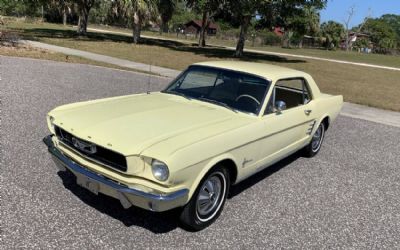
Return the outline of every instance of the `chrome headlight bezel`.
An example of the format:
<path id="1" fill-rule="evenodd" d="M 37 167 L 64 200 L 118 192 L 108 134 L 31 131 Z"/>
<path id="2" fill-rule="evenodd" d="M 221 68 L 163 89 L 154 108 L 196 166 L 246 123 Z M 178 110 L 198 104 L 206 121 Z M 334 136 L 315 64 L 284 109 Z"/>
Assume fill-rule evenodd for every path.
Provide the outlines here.
<path id="1" fill-rule="evenodd" d="M 163 181 L 164 181 L 168 180 L 169 176 L 169 169 L 167 165 L 163 162 L 155 159 L 153 159 L 151 163 L 151 167 L 153 176 L 156 180 Z"/>

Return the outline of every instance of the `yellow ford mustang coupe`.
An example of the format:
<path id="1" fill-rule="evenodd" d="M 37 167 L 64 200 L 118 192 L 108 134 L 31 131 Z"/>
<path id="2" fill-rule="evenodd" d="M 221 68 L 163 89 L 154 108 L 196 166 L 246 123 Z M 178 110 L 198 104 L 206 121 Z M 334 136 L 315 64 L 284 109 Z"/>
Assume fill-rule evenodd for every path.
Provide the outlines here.
<path id="1" fill-rule="evenodd" d="M 326 131 L 340 111 L 343 101 L 342 96 L 333 96 L 321 93 L 311 76 L 305 73 L 286 68 L 262 64 L 226 61 L 193 64 L 179 76 L 163 91 L 123 96 L 71 104 L 58 107 L 48 113 L 48 125 L 51 132 L 44 140 L 57 166 L 62 170 L 71 171 L 76 177 L 77 183 L 96 194 L 101 193 L 119 199 L 123 207 L 127 208 L 133 205 L 152 211 L 163 211 L 181 207 L 180 219 L 184 226 L 193 230 L 201 230 L 215 221 L 221 212 L 231 186 L 299 150 L 309 157 L 316 155 L 320 149 Z"/>

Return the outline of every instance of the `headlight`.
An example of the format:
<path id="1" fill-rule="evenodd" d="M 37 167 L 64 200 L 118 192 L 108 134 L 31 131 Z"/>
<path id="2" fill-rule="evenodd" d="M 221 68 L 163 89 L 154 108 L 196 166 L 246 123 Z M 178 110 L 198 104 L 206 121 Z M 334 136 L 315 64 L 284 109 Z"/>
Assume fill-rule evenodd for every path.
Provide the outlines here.
<path id="1" fill-rule="evenodd" d="M 169 170 L 166 164 L 162 162 L 157 160 L 153 160 L 151 166 L 152 164 L 152 171 L 153 175 L 156 179 L 160 181 L 164 181 L 168 179 L 169 175 Z"/>

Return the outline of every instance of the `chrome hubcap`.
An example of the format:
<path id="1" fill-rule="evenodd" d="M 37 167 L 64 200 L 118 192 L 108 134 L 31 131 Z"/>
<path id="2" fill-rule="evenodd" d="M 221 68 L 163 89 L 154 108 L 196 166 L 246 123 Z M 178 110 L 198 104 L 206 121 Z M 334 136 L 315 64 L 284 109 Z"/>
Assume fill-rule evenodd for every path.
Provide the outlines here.
<path id="1" fill-rule="evenodd" d="M 197 211 L 200 216 L 207 216 L 218 204 L 219 203 L 222 189 L 222 183 L 220 178 L 216 176 L 211 176 L 210 178 L 205 181 L 200 190 L 197 200 Z"/>
<path id="2" fill-rule="evenodd" d="M 322 123 L 318 128 L 316 132 L 314 134 L 312 140 L 312 149 L 314 152 L 318 150 L 321 144 L 321 142 L 323 138 L 324 129 Z"/>

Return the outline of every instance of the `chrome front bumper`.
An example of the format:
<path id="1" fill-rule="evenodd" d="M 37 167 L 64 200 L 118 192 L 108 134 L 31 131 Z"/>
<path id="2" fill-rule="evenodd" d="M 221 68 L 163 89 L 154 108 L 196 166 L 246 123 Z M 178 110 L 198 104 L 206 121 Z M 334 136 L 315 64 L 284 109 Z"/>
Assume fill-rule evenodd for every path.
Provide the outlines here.
<path id="1" fill-rule="evenodd" d="M 133 205 L 140 207 L 144 209 L 159 212 L 168 210 L 185 205 L 188 200 L 189 189 L 184 189 L 165 194 L 149 193 L 138 189 L 128 187 L 120 184 L 92 171 L 81 165 L 75 162 L 56 148 L 52 139 L 52 135 L 44 137 L 43 142 L 46 144 L 51 155 L 58 168 L 62 171 L 66 171 L 67 169 L 73 173 L 77 178 L 77 183 L 96 194 L 101 193 L 119 199 L 124 208 L 128 208 Z"/>

